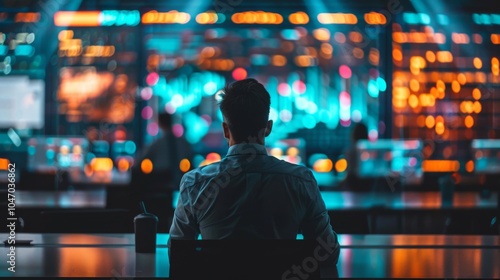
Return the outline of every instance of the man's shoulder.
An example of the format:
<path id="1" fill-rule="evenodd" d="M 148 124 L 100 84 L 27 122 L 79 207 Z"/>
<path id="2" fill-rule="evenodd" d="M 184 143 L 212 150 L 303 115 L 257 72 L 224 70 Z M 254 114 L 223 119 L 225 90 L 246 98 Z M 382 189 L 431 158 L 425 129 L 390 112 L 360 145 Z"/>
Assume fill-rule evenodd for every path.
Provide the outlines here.
<path id="1" fill-rule="evenodd" d="M 214 177 L 219 173 L 220 167 L 220 162 L 216 162 L 204 166 L 198 167 L 184 174 L 180 183 L 181 188 L 188 188 L 203 182 L 210 179 Z"/>
<path id="2" fill-rule="evenodd" d="M 279 174 L 284 174 L 299 178 L 297 179 L 300 179 L 308 181 L 313 181 L 315 180 L 313 175 L 310 169 L 305 166 L 292 163 L 288 162 L 284 160 L 280 160 L 273 157 L 276 161 L 276 164 L 274 169 L 269 171 Z"/>

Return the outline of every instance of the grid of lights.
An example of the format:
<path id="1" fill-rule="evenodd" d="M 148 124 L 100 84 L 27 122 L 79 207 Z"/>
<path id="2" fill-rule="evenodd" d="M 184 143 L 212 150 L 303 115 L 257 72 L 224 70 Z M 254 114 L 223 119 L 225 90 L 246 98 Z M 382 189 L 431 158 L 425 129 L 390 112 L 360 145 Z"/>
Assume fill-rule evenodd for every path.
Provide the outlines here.
<path id="1" fill-rule="evenodd" d="M 154 24 L 187 24 L 193 19 L 199 24 L 220 24 L 226 22 L 226 14 L 208 11 L 192 15 L 188 13 L 176 10 L 164 11 L 152 10 L 145 12 L 141 15 L 139 11 L 135 10 L 105 10 L 103 11 L 60 11 L 55 13 L 54 18 L 54 24 L 57 26 L 79 26 L 83 27 L 98 26 L 135 26 L 141 23 L 145 25 Z M 304 25 L 310 23 L 310 17 L 306 12 L 300 11 L 291 13 L 287 16 L 279 13 L 264 11 L 245 11 L 232 14 L 230 18 L 232 23 L 239 24 L 252 24 L 275 25 L 285 23 L 286 17 L 289 23 L 296 25 Z M 317 15 L 318 23 L 329 25 L 331 24 L 352 25 L 358 23 L 358 16 L 351 13 L 321 13 Z M 385 15 L 374 11 L 360 15 L 365 23 L 371 25 L 385 25 L 387 22 Z M 40 15 L 36 13 L 19 13 L 16 17 L 16 22 L 34 22 L 39 21 Z"/>
<path id="2" fill-rule="evenodd" d="M 469 140 L 475 138 L 495 138 L 494 123 L 497 115 L 499 101 L 495 94 L 500 84 L 498 55 L 493 51 L 495 45 L 500 43 L 500 37 L 481 28 L 460 29 L 460 24 L 449 27 L 451 22 L 461 20 L 460 16 L 450 17 L 443 15 L 430 16 L 425 13 L 403 13 L 401 23 L 393 23 L 393 43 L 392 56 L 394 68 L 393 77 L 393 114 L 394 128 L 393 137 L 400 138 L 402 130 L 407 130 L 403 137 L 439 140 L 441 147 L 426 147 L 423 154 L 430 159 L 449 160 L 461 158 L 467 158 L 468 144 L 462 144 L 459 140 Z M 500 24 L 500 15 L 484 14 L 473 14 L 469 19 L 473 25 L 491 25 Z M 473 164 L 470 160 L 461 166 L 468 172 L 474 172 Z M 433 170 L 447 166 L 440 161 L 435 161 L 429 168 Z M 453 161 L 451 170 L 458 171 L 458 162 Z M 475 51 L 480 46 L 481 52 Z"/>

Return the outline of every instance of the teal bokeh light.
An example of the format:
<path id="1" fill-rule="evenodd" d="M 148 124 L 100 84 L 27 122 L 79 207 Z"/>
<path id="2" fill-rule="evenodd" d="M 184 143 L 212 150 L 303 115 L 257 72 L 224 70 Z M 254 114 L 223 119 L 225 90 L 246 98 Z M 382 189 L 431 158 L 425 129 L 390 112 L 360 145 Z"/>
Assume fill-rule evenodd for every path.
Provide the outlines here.
<path id="1" fill-rule="evenodd" d="M 378 98 L 379 94 L 379 90 L 377 82 L 374 80 L 370 80 L 368 83 L 368 93 L 371 97 L 376 98 Z"/>

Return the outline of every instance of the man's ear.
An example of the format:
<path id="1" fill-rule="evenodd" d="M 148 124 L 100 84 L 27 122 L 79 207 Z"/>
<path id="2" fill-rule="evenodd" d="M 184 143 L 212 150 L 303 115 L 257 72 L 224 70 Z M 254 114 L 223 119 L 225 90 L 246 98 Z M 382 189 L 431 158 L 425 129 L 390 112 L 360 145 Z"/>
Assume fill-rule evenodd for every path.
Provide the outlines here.
<path id="1" fill-rule="evenodd" d="M 267 123 L 265 133 L 265 137 L 269 136 L 272 130 L 273 124 L 273 120 L 269 120 Z"/>
<path id="2" fill-rule="evenodd" d="M 230 138 L 230 132 L 228 124 L 226 122 L 222 122 L 224 137 L 225 138 L 229 140 Z"/>

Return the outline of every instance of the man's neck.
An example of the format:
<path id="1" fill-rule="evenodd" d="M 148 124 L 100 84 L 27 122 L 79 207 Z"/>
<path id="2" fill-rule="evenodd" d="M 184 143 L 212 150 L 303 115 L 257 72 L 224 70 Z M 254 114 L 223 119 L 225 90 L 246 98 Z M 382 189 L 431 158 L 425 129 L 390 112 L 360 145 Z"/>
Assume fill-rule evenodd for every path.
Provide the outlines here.
<path id="1" fill-rule="evenodd" d="M 232 145 L 243 144 L 250 144 L 265 145 L 265 141 L 239 141 L 239 142 L 232 140 L 234 139 L 229 139 L 228 143 L 229 147 L 234 146 Z"/>

